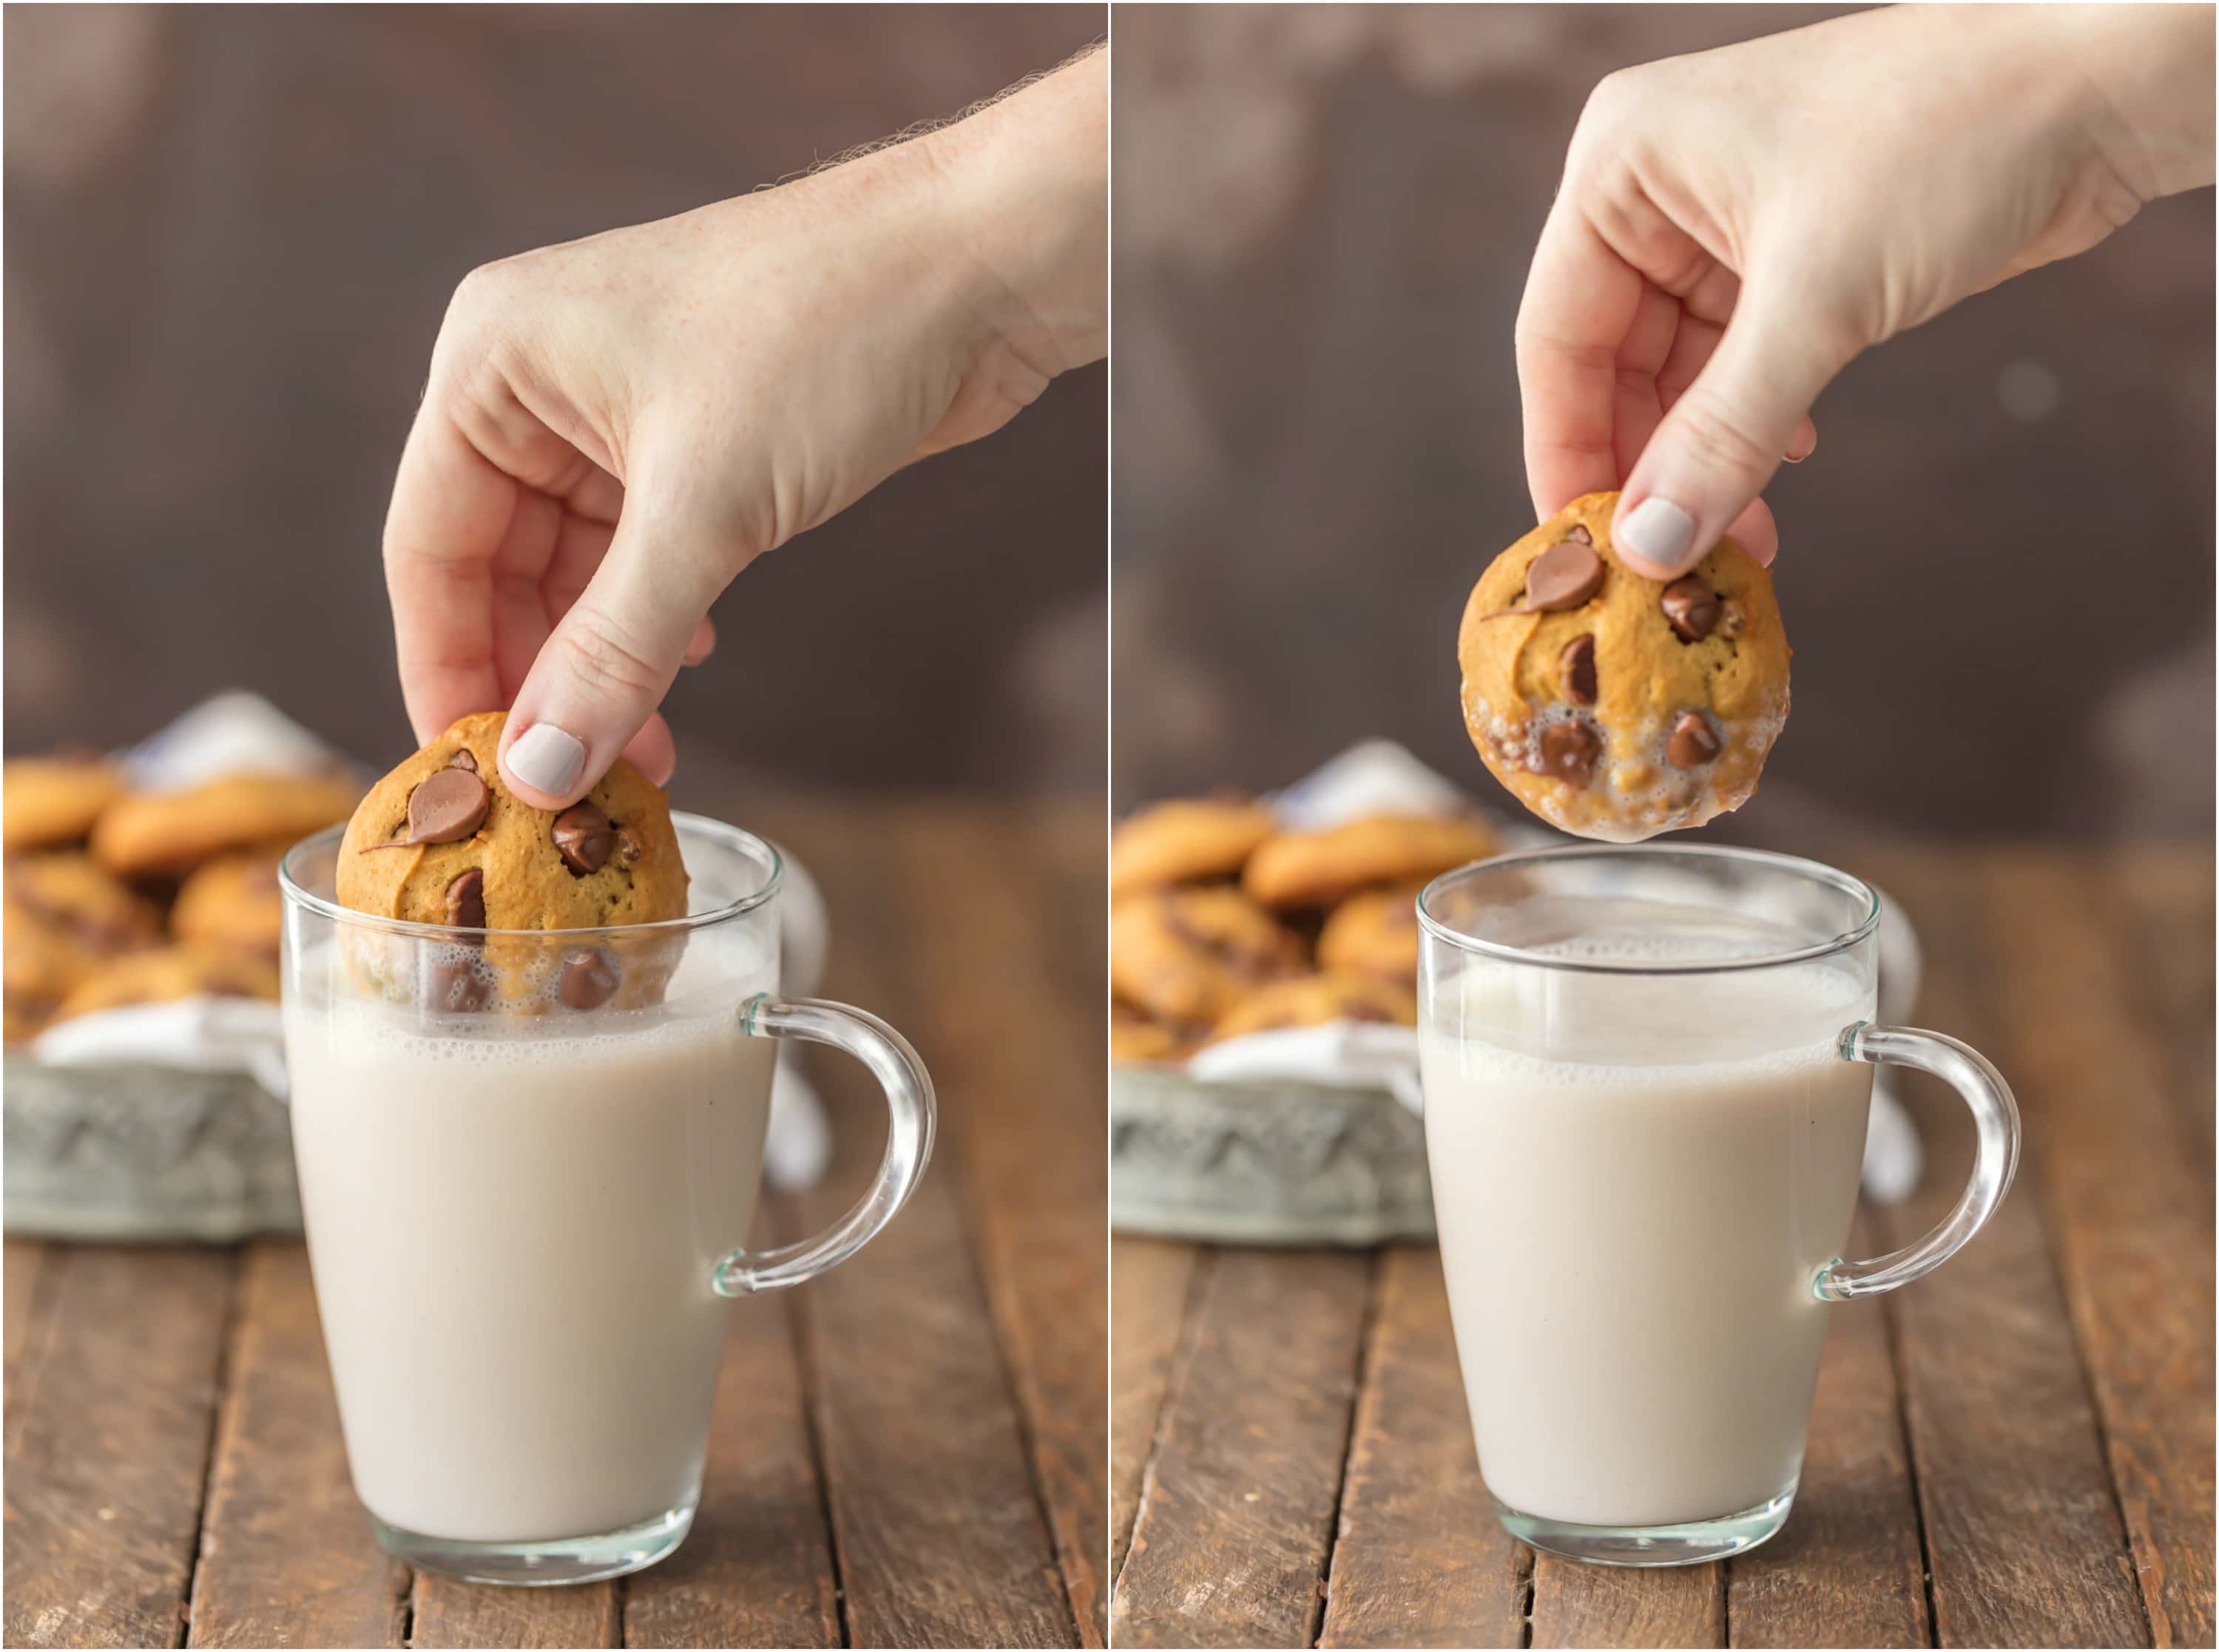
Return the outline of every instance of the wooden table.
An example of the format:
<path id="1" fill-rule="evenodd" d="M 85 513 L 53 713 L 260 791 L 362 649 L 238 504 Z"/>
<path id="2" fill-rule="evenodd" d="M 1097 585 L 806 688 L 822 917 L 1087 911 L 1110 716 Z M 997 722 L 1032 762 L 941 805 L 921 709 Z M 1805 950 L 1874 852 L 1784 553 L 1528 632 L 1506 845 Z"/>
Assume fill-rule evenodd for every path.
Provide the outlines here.
<path id="1" fill-rule="evenodd" d="M 1585 1567 L 1535 1555 L 1498 1528 L 1476 1470 L 1434 1248 L 1405 1245 L 1371 1252 L 1225 1250 L 1123 1237 L 1113 1242 L 1113 1640 L 1117 1645 L 2207 1646 L 2213 1644 L 2213 885 L 2210 845 L 2112 857 L 2033 848 L 1843 848 L 1832 858 L 1894 892 L 1919 923 L 1929 970 L 1916 1020 L 1982 1047 L 2014 1082 L 2028 1147 L 2014 1191 L 1987 1232 L 1940 1271 L 1893 1295 L 1835 1310 L 1798 1506 L 1781 1537 L 1742 1560 L 1653 1573 Z M 1927 1228 L 1961 1187 L 1969 1133 L 1958 1104 L 1924 1087 L 1911 1095 L 1935 1164 L 1909 1205 L 1860 1214 L 1857 1254 L 1893 1248 Z"/>
<path id="2" fill-rule="evenodd" d="M 1100 807 L 776 801 L 731 784 L 725 813 L 776 835 L 811 865 L 833 909 L 833 958 L 824 992 L 878 1009 L 909 1033 L 936 1078 L 942 1114 L 938 1162 L 891 1229 L 853 1262 L 796 1291 L 737 1305 L 717 1406 L 704 1506 L 691 1537 L 672 1560 L 631 1578 L 566 1590 L 504 1591 L 414 1574 L 376 1549 L 351 1491 L 303 1249 L 291 1239 L 224 1249 L 68 1246 L 10 1241 L 6 1248 L 6 1640 L 9 1644 L 411 1646 L 1101 1646 L 1106 1546 L 1103 817 Z M 765 1202 L 778 1236 L 813 1231 L 851 1202 L 882 1147 L 881 1113 L 856 1068 L 834 1057 L 817 1065 L 842 1148 L 822 1189 Z M 679 801 L 703 808 L 701 779 L 681 773 Z"/>

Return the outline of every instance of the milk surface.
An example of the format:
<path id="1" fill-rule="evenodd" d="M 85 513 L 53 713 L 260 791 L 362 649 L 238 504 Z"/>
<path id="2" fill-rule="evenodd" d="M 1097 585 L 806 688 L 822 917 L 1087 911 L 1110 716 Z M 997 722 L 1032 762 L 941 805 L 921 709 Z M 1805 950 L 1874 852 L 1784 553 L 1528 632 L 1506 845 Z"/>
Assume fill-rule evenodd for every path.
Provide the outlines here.
<path id="1" fill-rule="evenodd" d="M 1634 1527 L 1708 1519 L 1757 1506 L 1796 1485 L 1827 1319 L 1812 1289 L 1814 1272 L 1839 1254 L 1854 1210 L 1872 1071 L 1835 1054 L 1840 1031 L 1873 1013 L 1869 980 L 1838 960 L 1689 978 L 1589 974 L 1475 960 L 1437 984 L 1421 1044 L 1426 1138 L 1445 1272 L 1483 1480 L 1499 1500 L 1526 1514 L 1580 1525 Z M 1557 953 L 1622 958 L 1730 955 L 1756 938 L 1729 922 L 1702 935 L 1645 932 L 1632 910 L 1621 932 L 1549 944 Z"/>
<path id="2" fill-rule="evenodd" d="M 534 1018 L 543 1024 L 431 1034 L 383 1005 L 355 1001 L 286 1005 L 292 1125 L 314 1281 L 356 1490 L 373 1514 L 405 1531 L 456 1541 L 525 1542 L 610 1532 L 694 1501 L 730 1302 L 710 1288 L 715 1264 L 744 1239 L 759 1179 L 772 1068 L 772 1040 L 743 1034 L 729 994 L 719 1010 Z"/>

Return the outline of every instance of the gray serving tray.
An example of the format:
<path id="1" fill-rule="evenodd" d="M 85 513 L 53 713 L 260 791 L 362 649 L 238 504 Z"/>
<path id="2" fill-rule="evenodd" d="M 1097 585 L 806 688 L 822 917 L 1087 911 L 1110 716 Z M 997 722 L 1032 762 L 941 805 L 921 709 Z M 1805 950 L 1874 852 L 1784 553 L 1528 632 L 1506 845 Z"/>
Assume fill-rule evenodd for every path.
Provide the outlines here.
<path id="1" fill-rule="evenodd" d="M 1110 1073 L 1111 1224 L 1122 1232 L 1231 1244 L 1371 1245 L 1395 1239 L 1430 1236 L 1435 1232 L 1420 1120 L 1385 1091 L 1290 1082 L 1203 1082 L 1172 1068 L 1116 1063 Z"/>

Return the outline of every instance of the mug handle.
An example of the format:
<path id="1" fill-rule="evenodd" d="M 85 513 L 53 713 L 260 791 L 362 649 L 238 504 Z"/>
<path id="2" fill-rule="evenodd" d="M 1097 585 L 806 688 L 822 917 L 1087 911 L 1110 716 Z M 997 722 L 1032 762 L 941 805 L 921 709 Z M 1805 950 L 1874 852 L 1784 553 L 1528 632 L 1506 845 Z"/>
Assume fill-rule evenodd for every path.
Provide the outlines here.
<path id="1" fill-rule="evenodd" d="M 886 1146 L 877 1175 L 863 1196 L 836 1224 L 810 1239 L 755 1253 L 736 1248 L 718 1265 L 711 1282 L 719 1295 L 739 1297 L 789 1287 L 817 1276 L 848 1258 L 886 1225 L 914 1190 L 929 1159 L 935 1131 L 935 1102 L 932 1081 L 911 1044 L 885 1022 L 864 1011 L 831 1001 L 802 998 L 776 999 L 764 993 L 749 1001 L 739 1011 L 742 1030 L 750 1035 L 820 1043 L 843 1051 L 862 1062 L 880 1082 L 890 1116 Z"/>
<path id="2" fill-rule="evenodd" d="M 1911 1067 L 1936 1076 L 1952 1086 L 1972 1111 L 1978 1133 L 1974 1161 L 1967 1183 L 1949 1215 L 1927 1235 L 1904 1249 L 1870 1261 L 1849 1264 L 1837 1258 L 1819 1270 L 1813 1281 L 1814 1294 L 1822 1301 L 1838 1301 L 1891 1291 L 1931 1271 L 1967 1244 L 1999 1208 L 2015 1176 L 2020 1146 L 2020 1120 L 2011 1090 L 1992 1063 L 1956 1039 L 1918 1029 L 1877 1027 L 1861 1022 L 1843 1031 L 1837 1049 L 1843 1059 Z"/>

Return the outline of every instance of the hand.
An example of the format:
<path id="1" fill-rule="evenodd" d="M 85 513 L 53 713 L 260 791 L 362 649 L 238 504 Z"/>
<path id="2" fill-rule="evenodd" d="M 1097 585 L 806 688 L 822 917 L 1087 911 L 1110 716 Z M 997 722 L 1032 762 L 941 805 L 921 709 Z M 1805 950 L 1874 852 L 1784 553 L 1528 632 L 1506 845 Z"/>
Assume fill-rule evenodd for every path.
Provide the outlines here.
<path id="1" fill-rule="evenodd" d="M 471 273 L 454 296 L 434 350 L 428 388 L 402 456 L 383 541 L 403 691 L 420 742 L 469 711 L 510 706 L 500 763 L 511 790 L 537 807 L 562 808 L 585 793 L 621 752 L 660 785 L 675 766 L 670 734 L 656 709 L 677 672 L 713 648 L 709 606 L 749 561 L 830 517 L 911 460 L 991 433 L 1034 400 L 1056 374 L 1100 357 L 1106 343 L 1106 62 L 1096 53 L 962 121 L 777 189 L 503 261 Z"/>
<path id="2" fill-rule="evenodd" d="M 1623 487 L 1612 537 L 1630 562 L 1660 578 L 1682 572 L 1725 533 L 1768 565 L 1777 550 L 1777 526 L 1758 495 L 1781 461 L 1806 458 L 1818 440 L 1810 410 L 1820 391 L 1855 355 L 2012 276 L 2093 246 L 2152 198 L 2213 180 L 2212 12 L 2208 7 L 1947 6 L 1880 10 L 1611 75 L 1583 110 L 1530 273 L 1515 331 L 1530 489 L 1544 519 L 1581 494 Z"/>

